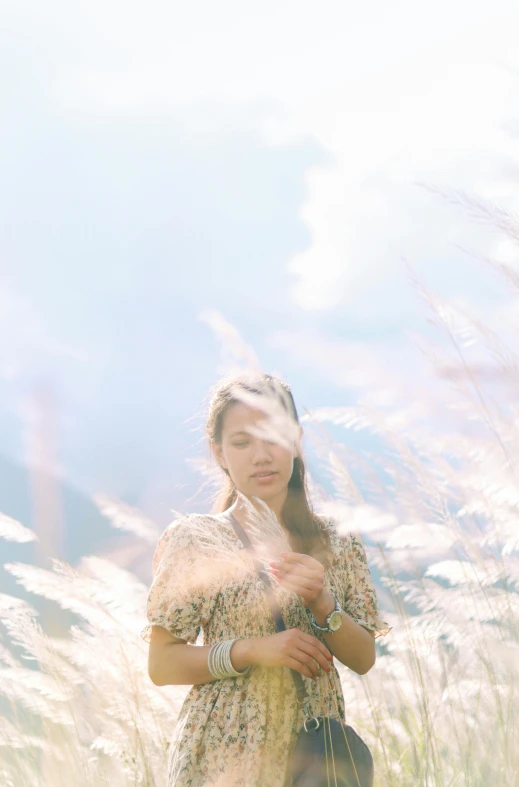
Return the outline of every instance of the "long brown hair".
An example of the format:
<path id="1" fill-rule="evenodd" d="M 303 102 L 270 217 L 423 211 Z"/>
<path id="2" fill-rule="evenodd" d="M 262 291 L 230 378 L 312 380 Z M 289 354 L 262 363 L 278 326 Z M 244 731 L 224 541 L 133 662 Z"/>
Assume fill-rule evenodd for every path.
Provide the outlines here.
<path id="1" fill-rule="evenodd" d="M 313 556 L 327 567 L 331 553 L 329 536 L 321 518 L 313 512 L 308 493 L 306 481 L 306 470 L 303 457 L 299 453 L 293 460 L 293 471 L 288 484 L 287 498 L 281 511 L 283 522 L 291 535 L 296 551 Z M 209 440 L 221 444 L 224 415 L 230 406 L 241 401 L 237 394 L 237 388 L 253 394 L 275 397 L 298 425 L 299 417 L 290 387 L 287 383 L 271 375 L 259 374 L 252 378 L 250 374 L 223 378 L 213 387 L 206 426 L 206 435 Z M 228 509 L 237 499 L 237 491 L 228 470 L 221 467 L 226 476 L 211 513 L 220 513 Z"/>

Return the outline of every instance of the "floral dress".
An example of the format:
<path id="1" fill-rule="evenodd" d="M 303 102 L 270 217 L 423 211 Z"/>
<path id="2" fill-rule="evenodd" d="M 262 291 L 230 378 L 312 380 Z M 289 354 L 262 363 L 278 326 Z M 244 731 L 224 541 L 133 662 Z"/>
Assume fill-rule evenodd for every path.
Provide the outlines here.
<path id="1" fill-rule="evenodd" d="M 194 685 L 188 691 L 179 714 L 168 755 L 168 787 L 290 787 L 290 753 L 304 720 L 303 710 L 298 702 L 290 668 L 253 665 L 245 675 Z M 175 636 L 195 645 L 201 632 L 202 645 L 210 645 L 223 639 L 261 637 L 277 634 L 263 584 L 256 573 L 252 559 L 225 514 L 209 515 L 191 514 L 174 521 L 161 535 L 153 559 L 153 580 L 147 600 L 148 624 L 140 635 L 149 642 L 152 625 L 162 626 Z M 331 536 L 332 561 L 325 573 L 325 587 L 337 598 L 343 609 L 355 621 L 380 636 L 390 629 L 379 617 L 376 594 L 367 563 L 364 547 L 359 536 L 340 532 L 331 517 L 320 517 Z M 341 720 L 345 718 L 344 696 L 335 665 L 330 673 L 323 672 L 316 681 L 302 676 L 309 696 L 313 715 L 329 716 Z M 320 633 L 312 627 L 302 598 L 272 582 L 287 629 L 296 627 L 326 642 Z"/>

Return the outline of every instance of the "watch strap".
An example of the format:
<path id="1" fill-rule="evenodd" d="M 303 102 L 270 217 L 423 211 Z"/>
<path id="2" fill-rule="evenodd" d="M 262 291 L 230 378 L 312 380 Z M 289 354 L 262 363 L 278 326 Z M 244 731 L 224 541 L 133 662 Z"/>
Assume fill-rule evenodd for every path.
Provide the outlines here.
<path id="1" fill-rule="evenodd" d="M 331 617 L 334 612 L 338 612 L 342 613 L 342 609 L 338 601 L 334 596 L 335 606 L 326 617 L 324 626 L 320 626 L 315 619 L 315 617 L 312 612 L 308 610 L 311 616 L 311 622 L 313 627 L 320 631 L 328 633 L 335 633 L 336 630 L 332 630 L 329 626 L 329 624 Z"/>

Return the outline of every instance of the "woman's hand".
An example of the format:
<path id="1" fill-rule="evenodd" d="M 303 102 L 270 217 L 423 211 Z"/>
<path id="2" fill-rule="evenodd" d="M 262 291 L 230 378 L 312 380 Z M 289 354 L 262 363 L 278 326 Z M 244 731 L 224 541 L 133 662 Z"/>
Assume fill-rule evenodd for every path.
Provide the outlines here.
<path id="1" fill-rule="evenodd" d="M 333 657 L 329 650 L 317 638 L 298 629 L 294 628 L 264 637 L 255 638 L 246 642 L 252 643 L 253 663 L 267 667 L 289 667 L 310 678 L 318 678 L 320 666 L 327 672 L 331 672 Z M 239 641 L 233 646 L 233 650 L 239 646 Z"/>
<path id="2" fill-rule="evenodd" d="M 325 593 L 324 580 L 324 567 L 320 562 L 308 555 L 292 552 L 282 554 L 280 560 L 269 561 L 269 565 L 274 576 L 281 586 L 298 594 L 309 609 L 318 607 Z"/>

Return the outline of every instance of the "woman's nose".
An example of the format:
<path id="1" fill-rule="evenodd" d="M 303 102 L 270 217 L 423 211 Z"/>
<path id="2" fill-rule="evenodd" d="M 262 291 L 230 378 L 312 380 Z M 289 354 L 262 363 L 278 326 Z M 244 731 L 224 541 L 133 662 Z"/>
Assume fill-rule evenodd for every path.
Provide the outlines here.
<path id="1" fill-rule="evenodd" d="M 270 447 L 267 442 L 262 441 L 258 441 L 253 452 L 253 456 L 256 461 L 259 460 L 269 459 L 270 461 L 271 456 L 270 451 Z"/>

